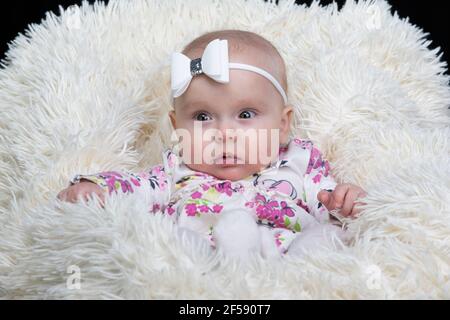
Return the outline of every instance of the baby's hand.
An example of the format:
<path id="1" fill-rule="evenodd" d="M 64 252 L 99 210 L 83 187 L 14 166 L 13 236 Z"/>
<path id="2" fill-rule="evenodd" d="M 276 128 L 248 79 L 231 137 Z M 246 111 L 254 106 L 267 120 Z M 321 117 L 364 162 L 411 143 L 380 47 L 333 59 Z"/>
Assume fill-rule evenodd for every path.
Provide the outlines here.
<path id="1" fill-rule="evenodd" d="M 357 208 L 356 200 L 360 197 L 366 196 L 367 194 L 363 189 L 358 186 L 351 184 L 338 184 L 335 189 L 331 192 L 324 190 L 320 191 L 317 196 L 318 199 L 329 211 L 337 209 L 340 209 L 340 214 L 346 217 L 350 216 L 353 217 L 358 214 L 361 210 Z"/>
<path id="2" fill-rule="evenodd" d="M 105 198 L 104 194 L 105 192 L 101 187 L 94 183 L 83 179 L 80 182 L 68 187 L 60 192 L 57 196 L 57 198 L 63 201 L 71 202 L 73 203 L 78 202 L 80 196 L 83 196 L 87 202 L 92 193 L 93 193 L 99 197 L 102 208 L 104 208 L 104 204 Z"/>

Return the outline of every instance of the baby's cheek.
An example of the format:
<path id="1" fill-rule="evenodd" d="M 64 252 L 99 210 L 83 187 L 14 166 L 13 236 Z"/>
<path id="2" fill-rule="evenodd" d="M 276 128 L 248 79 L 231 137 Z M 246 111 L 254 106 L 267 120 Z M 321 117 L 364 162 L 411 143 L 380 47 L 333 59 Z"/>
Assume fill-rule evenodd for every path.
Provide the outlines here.
<path id="1" fill-rule="evenodd" d="M 273 141 L 271 137 L 269 136 L 266 140 L 262 141 L 260 140 L 259 144 L 258 153 L 259 153 L 258 160 L 258 164 L 264 166 L 268 165 L 271 161 L 275 160 L 278 155 L 279 147 L 279 140 Z M 260 138 L 263 139 L 264 137 Z"/>
<path id="2" fill-rule="evenodd" d="M 208 163 L 212 164 L 214 157 L 214 153 L 211 148 L 212 147 L 207 147 L 209 143 L 202 143 L 200 140 L 200 143 L 195 143 L 193 140 L 193 144 L 182 144 L 181 152 L 184 163 L 189 164 L 199 164 Z"/>
<path id="3" fill-rule="evenodd" d="M 266 136 L 262 135 L 262 136 L 255 135 L 254 137 L 242 137 L 237 140 L 235 150 L 237 157 L 245 161 L 246 164 L 254 164 L 269 163 L 275 154 L 278 154 L 273 150 L 277 150 L 276 144 L 275 142 L 275 146 L 271 144 L 270 139 L 268 141 Z"/>

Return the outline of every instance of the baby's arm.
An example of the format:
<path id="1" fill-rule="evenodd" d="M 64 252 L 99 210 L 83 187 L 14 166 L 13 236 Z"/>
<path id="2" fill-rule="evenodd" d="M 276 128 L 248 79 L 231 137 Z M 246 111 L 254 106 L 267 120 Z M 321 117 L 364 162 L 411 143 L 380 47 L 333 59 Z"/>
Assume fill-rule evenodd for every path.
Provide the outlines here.
<path id="1" fill-rule="evenodd" d="M 69 188 L 83 181 L 88 181 L 93 183 L 100 187 L 103 191 L 109 195 L 120 192 L 126 194 L 131 194 L 136 192 L 150 194 L 154 200 L 153 210 L 159 210 L 164 204 L 168 202 L 170 186 L 168 176 L 165 172 L 163 165 L 156 165 L 147 171 L 137 174 L 127 171 L 108 171 L 91 174 L 78 174 L 71 179 Z"/>
<path id="2" fill-rule="evenodd" d="M 311 214 L 319 220 L 319 221 L 324 222 L 329 219 L 329 211 L 318 199 L 318 195 L 320 191 L 325 190 L 331 192 L 336 188 L 337 184 L 331 174 L 329 162 L 325 159 L 323 157 L 320 151 L 311 143 L 309 146 L 310 153 L 310 157 L 306 171 L 304 175 L 304 187 L 306 203 Z"/>

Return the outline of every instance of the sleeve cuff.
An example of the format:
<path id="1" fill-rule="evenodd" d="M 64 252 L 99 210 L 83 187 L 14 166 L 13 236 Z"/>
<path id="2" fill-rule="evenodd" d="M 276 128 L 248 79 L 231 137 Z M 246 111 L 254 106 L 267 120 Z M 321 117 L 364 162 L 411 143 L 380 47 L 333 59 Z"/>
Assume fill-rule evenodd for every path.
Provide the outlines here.
<path id="1" fill-rule="evenodd" d="M 81 180 L 82 179 L 87 180 L 96 184 L 104 190 L 104 191 L 109 192 L 109 188 L 106 183 L 105 179 L 102 178 L 96 175 L 86 175 L 76 174 L 70 181 L 70 186 L 71 186 L 80 182 Z"/>

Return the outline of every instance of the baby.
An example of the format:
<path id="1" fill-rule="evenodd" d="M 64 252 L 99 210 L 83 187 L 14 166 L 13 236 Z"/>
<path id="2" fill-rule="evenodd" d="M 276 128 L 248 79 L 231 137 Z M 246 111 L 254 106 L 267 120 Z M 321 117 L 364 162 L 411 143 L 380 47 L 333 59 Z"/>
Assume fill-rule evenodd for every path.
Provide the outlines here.
<path id="1" fill-rule="evenodd" d="M 75 202 L 82 196 L 87 200 L 92 193 L 98 196 L 103 207 L 106 193 L 119 192 L 127 193 L 142 192 L 152 197 L 151 212 L 161 212 L 173 218 L 183 233 L 206 243 L 208 248 L 219 247 L 231 256 L 245 257 L 251 252 L 259 252 L 266 257 L 281 257 L 288 252 L 301 253 L 330 243 L 333 236 L 340 236 L 340 229 L 332 224 L 329 212 L 337 209 L 342 216 L 354 216 L 359 213 L 357 200 L 367 194 L 360 187 L 350 184 L 337 184 L 331 176 L 329 163 L 311 141 L 291 136 L 290 130 L 293 108 L 287 102 L 287 79 L 284 61 L 274 46 L 264 38 L 251 32 L 236 30 L 222 30 L 204 34 L 187 45 L 182 52 L 172 54 L 171 94 L 174 110 L 168 114 L 175 130 L 178 144 L 163 151 L 163 163 L 141 173 L 111 171 L 75 176 L 68 187 L 58 194 L 58 199 Z"/>

